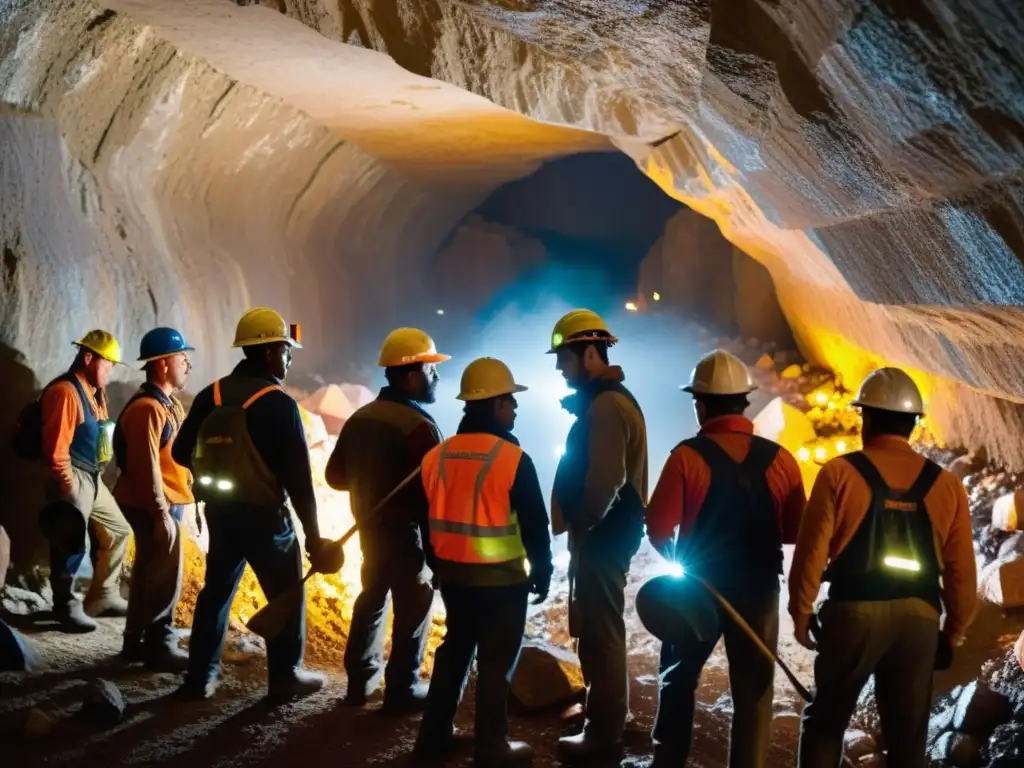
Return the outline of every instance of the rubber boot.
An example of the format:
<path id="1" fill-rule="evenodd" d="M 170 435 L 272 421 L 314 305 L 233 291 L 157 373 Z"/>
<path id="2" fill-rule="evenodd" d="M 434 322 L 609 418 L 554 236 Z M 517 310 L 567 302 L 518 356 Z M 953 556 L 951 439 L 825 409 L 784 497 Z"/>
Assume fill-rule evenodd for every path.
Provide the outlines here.
<path id="1" fill-rule="evenodd" d="M 474 756 L 474 764 L 479 768 L 488 768 L 492 766 L 501 766 L 522 765 L 530 763 L 533 759 L 534 751 L 530 745 L 522 741 L 508 741 L 498 745 L 476 750 Z"/>
<path id="2" fill-rule="evenodd" d="M 392 715 L 400 715 L 422 711 L 425 706 L 429 686 L 425 683 L 416 683 L 412 687 L 390 695 L 390 697 L 386 688 L 381 712 Z"/>
<path id="3" fill-rule="evenodd" d="M 604 760 L 612 761 L 620 758 L 623 751 L 623 744 L 621 740 L 611 741 L 604 740 L 586 732 L 582 732 L 571 736 L 561 737 L 558 742 L 558 754 L 563 762 L 576 763 Z"/>
<path id="4" fill-rule="evenodd" d="M 326 682 L 324 676 L 318 673 L 298 668 L 293 670 L 290 676 L 270 680 L 268 688 L 268 698 L 297 698 L 307 696 L 320 691 Z"/>
<path id="5" fill-rule="evenodd" d="M 175 646 L 171 647 L 161 645 L 154 649 L 145 649 L 142 653 L 142 660 L 146 669 L 156 672 L 182 673 L 186 671 L 188 667 L 189 657 L 187 652 Z"/>
<path id="6" fill-rule="evenodd" d="M 85 611 L 89 616 L 96 617 L 126 617 L 128 610 L 128 601 L 119 595 L 105 595 L 96 599 L 89 597 L 85 605 Z"/>
<path id="7" fill-rule="evenodd" d="M 53 591 L 53 608 L 52 615 L 59 624 L 61 631 L 68 633 L 85 633 L 94 631 L 99 626 L 85 613 L 81 601 L 72 592 L 74 576 L 61 575 L 51 577 L 51 584 Z"/>

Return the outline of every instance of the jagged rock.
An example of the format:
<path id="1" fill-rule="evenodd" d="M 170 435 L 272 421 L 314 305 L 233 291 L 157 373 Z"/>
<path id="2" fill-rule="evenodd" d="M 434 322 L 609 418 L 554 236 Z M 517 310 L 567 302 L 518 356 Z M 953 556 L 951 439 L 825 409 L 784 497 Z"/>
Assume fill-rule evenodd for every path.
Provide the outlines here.
<path id="1" fill-rule="evenodd" d="M 1003 495 L 993 503 L 991 525 L 997 529 L 1010 532 L 1019 530 L 1020 525 L 1019 512 L 1024 509 L 1024 491 Z"/>
<path id="2" fill-rule="evenodd" d="M 984 743 L 974 736 L 968 734 L 955 732 L 948 732 L 941 735 L 929 751 L 929 757 L 935 761 L 942 761 L 957 768 L 977 768 L 982 763 Z"/>
<path id="3" fill-rule="evenodd" d="M 302 407 L 312 413 L 321 417 L 328 433 L 335 435 L 339 434 L 345 422 L 355 410 L 339 386 L 331 384 L 318 390 L 301 402 Z"/>
<path id="4" fill-rule="evenodd" d="M 864 732 L 876 735 L 879 741 L 879 746 L 884 747 L 880 716 L 878 712 L 875 694 L 875 679 L 872 675 L 862 690 L 850 721 L 849 728 L 858 729 Z"/>
<path id="5" fill-rule="evenodd" d="M 989 739 L 988 746 L 988 761 L 987 768 L 1018 768 L 1024 764 L 1024 722 L 1019 720 L 998 726 Z"/>
<path id="6" fill-rule="evenodd" d="M 0 592 L 0 604 L 5 612 L 16 615 L 27 615 L 48 610 L 50 606 L 48 602 L 42 595 L 7 584 Z"/>
<path id="7" fill-rule="evenodd" d="M 86 687 L 81 714 L 85 717 L 95 720 L 107 726 L 112 726 L 121 721 L 126 705 L 122 693 L 116 684 L 101 678 L 97 678 L 89 682 Z"/>
<path id="8" fill-rule="evenodd" d="M 995 691 L 982 681 L 975 680 L 968 684 L 957 700 L 952 723 L 953 728 L 957 731 L 985 738 L 998 726 L 1006 722 L 1012 715 L 1012 707 L 1008 699 L 1001 693 Z"/>
<path id="9" fill-rule="evenodd" d="M 577 659 L 574 655 L 558 647 L 528 639 L 523 646 L 517 667 L 511 683 L 510 694 L 514 708 L 519 712 L 535 711 L 568 704 L 584 690 L 582 672 Z"/>
<path id="10" fill-rule="evenodd" d="M 979 575 L 979 582 L 980 594 L 990 603 L 1007 608 L 1024 606 L 1024 559 L 1016 559 L 1008 561 L 996 560 L 988 564 Z"/>
<path id="11" fill-rule="evenodd" d="M 1014 717 L 1024 720 L 1024 671 L 1017 659 L 1013 648 L 1001 656 L 988 662 L 983 666 L 981 679 L 985 681 L 991 689 L 1006 697 L 1014 709 Z"/>
<path id="12" fill-rule="evenodd" d="M 874 737 L 862 731 L 855 730 L 845 732 L 844 739 L 844 756 L 855 762 L 859 761 L 863 758 L 875 754 L 878 750 L 878 745 Z"/>
<path id="13" fill-rule="evenodd" d="M 928 729 L 928 745 L 933 744 L 942 733 L 951 729 L 955 710 L 956 701 L 960 691 L 942 696 L 930 715 Z"/>
<path id="14" fill-rule="evenodd" d="M 1024 532 L 1018 531 L 1014 533 L 1001 544 L 996 558 L 1001 561 L 1008 561 L 1020 558 L 1024 551 Z"/>

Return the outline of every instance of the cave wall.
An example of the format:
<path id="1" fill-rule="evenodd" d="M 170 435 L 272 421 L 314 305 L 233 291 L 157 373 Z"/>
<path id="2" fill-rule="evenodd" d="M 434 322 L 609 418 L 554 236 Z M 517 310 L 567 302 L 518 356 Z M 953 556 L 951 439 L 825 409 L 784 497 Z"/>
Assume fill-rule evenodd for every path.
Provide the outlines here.
<path id="1" fill-rule="evenodd" d="M 855 383 L 874 365 L 891 362 L 909 368 L 926 391 L 939 435 L 972 447 L 987 442 L 994 458 L 1019 466 L 1023 463 L 1024 339 L 1024 192 L 1024 9 L 998 0 L 960 1 L 684 0 L 674 3 L 544 1 L 463 3 L 450 0 L 270 0 L 272 6 L 333 38 L 385 51 L 404 67 L 463 87 L 533 118 L 588 128 L 611 136 L 665 192 L 717 222 L 726 237 L 769 269 L 785 313 L 805 354 Z"/>

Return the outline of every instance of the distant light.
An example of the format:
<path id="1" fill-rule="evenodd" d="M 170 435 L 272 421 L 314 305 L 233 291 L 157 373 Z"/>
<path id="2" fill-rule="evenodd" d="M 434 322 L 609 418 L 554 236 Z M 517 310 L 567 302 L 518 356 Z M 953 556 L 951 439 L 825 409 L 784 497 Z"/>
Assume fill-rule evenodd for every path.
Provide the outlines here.
<path id="1" fill-rule="evenodd" d="M 634 302 L 630 301 L 626 302 L 624 306 L 626 310 L 633 312 L 637 311 L 637 306 Z"/>
<path id="2" fill-rule="evenodd" d="M 838 440 L 835 445 L 837 452 L 842 453 L 847 450 L 847 443 L 843 440 Z"/>
<path id="3" fill-rule="evenodd" d="M 556 457 L 562 457 L 565 453 L 565 445 L 560 445 L 555 447 L 554 452 Z"/>
<path id="4" fill-rule="evenodd" d="M 216 486 L 218 490 L 225 491 L 229 491 L 233 488 L 233 484 L 230 480 L 221 479 L 216 482 Z"/>
<path id="5" fill-rule="evenodd" d="M 837 404 L 833 401 L 829 400 L 827 408 L 830 410 L 834 410 L 838 408 Z"/>
<path id="6" fill-rule="evenodd" d="M 815 396 L 816 403 L 823 405 L 828 402 L 828 398 L 826 394 L 822 392 L 818 392 Z"/>
<path id="7" fill-rule="evenodd" d="M 666 567 L 666 571 L 668 575 L 677 578 L 681 578 L 684 576 L 685 572 L 683 565 L 677 562 L 669 562 Z"/>
<path id="8" fill-rule="evenodd" d="M 918 572 L 921 568 L 920 564 L 916 561 L 908 559 L 892 556 L 885 556 L 882 562 L 887 566 L 896 569 Z"/>
<path id="9" fill-rule="evenodd" d="M 800 461 L 808 461 L 811 455 L 809 450 L 805 447 L 801 447 L 798 451 L 798 457 Z"/>
<path id="10" fill-rule="evenodd" d="M 209 486 L 213 484 L 213 479 L 209 476 L 199 476 L 199 481 L 201 485 L 205 486 Z"/>
<path id="11" fill-rule="evenodd" d="M 815 449 L 814 454 L 816 460 L 820 461 L 824 460 L 827 456 L 827 450 L 823 447 L 819 446 L 819 447 Z"/>
<path id="12" fill-rule="evenodd" d="M 443 316 L 445 313 L 444 309 L 439 308 L 436 312 L 438 316 Z"/>
<path id="13" fill-rule="evenodd" d="M 652 297 L 653 301 L 659 301 L 661 300 L 661 296 L 659 292 L 653 292 Z"/>

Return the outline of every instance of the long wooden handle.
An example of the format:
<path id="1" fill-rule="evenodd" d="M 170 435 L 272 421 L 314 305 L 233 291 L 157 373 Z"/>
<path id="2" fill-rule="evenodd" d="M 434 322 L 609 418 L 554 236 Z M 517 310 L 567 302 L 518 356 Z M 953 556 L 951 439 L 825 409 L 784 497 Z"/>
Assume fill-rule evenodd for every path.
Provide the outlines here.
<path id="1" fill-rule="evenodd" d="M 418 467 L 408 475 L 394 488 L 370 510 L 363 522 L 364 525 L 375 517 L 383 508 L 398 493 L 421 473 L 421 467 Z M 352 525 L 337 542 L 342 546 L 346 543 L 358 532 L 359 524 L 357 523 Z"/>
<path id="2" fill-rule="evenodd" d="M 732 619 L 749 638 L 766 658 L 780 667 L 800 696 L 807 702 L 811 702 L 811 695 L 785 663 L 765 645 L 763 641 L 745 620 L 723 596 L 710 584 L 705 580 L 699 577 L 694 577 L 708 590 Z"/>

